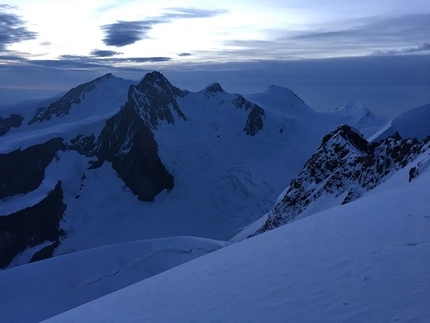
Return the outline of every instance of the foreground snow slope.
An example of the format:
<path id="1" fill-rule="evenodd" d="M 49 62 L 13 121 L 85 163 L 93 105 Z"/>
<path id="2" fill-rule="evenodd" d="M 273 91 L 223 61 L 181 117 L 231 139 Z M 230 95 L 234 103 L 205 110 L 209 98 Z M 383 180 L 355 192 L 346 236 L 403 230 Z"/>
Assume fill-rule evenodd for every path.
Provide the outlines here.
<path id="1" fill-rule="evenodd" d="M 183 263 L 228 245 L 228 243 L 205 239 L 189 237 L 173 237 L 173 238 L 139 241 L 107 246 L 66 255 L 18 267 L 0 272 L 0 322 L 4 323 L 21 322 L 37 322 L 75 307 L 137 282 Z M 26 310 L 18 310 L 17 306 Z"/>
<path id="2" fill-rule="evenodd" d="M 430 202 L 427 195 L 430 190 L 430 172 L 425 171 L 410 183 L 405 179 L 401 185 L 396 184 L 393 188 L 357 201 L 322 212 L 212 253 L 65 313 L 46 321 L 50 323 L 69 322 L 280 322 L 429 322 L 430 276 Z"/>

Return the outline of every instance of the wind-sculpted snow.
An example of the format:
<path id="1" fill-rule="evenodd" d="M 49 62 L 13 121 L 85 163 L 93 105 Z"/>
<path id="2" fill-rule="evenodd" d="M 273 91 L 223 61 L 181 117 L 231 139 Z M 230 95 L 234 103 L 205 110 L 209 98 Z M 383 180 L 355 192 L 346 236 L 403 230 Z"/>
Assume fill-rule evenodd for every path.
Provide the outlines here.
<path id="1" fill-rule="evenodd" d="M 61 256 L 35 263 L 0 271 L 0 297 L 1 301 L 0 322 L 5 323 L 35 323 L 53 316 L 143 280 L 186 262 L 212 252 L 229 245 L 229 243 L 207 239 L 190 237 L 173 237 L 160 239 L 134 241 L 95 248 Z M 18 305 L 24 310 L 15 310 Z"/>
<path id="2" fill-rule="evenodd" d="M 373 189 L 384 181 L 396 171 L 403 168 L 420 154 L 429 148 L 427 144 L 430 138 L 420 143 L 417 139 L 403 139 L 397 133 L 383 140 L 372 143 L 367 142 L 357 131 L 346 125 L 340 127 L 324 137 L 321 145 L 318 150 L 306 163 L 303 168 L 280 197 L 278 202 L 268 214 L 266 223 L 251 236 L 257 235 L 303 217 L 310 207 L 320 210 L 338 204 L 344 204 L 356 200 L 366 192 Z M 338 201 L 324 206 L 328 199 Z M 311 214 L 312 210 L 306 214 Z"/>

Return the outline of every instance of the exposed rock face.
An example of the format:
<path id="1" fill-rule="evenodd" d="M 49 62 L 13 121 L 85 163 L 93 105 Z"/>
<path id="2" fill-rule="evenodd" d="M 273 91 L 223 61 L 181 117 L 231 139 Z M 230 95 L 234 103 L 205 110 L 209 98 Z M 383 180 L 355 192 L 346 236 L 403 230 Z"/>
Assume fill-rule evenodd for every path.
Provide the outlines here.
<path id="1" fill-rule="evenodd" d="M 145 75 L 145 76 L 137 86 L 130 86 L 129 90 L 127 103 L 132 106 L 144 121 L 147 126 L 151 129 L 157 129 L 160 121 L 166 121 L 171 124 L 175 124 L 175 115 L 180 118 L 186 121 L 187 119 L 185 115 L 181 110 L 176 100 L 177 97 L 183 97 L 187 95 L 188 91 L 183 91 L 175 87 L 159 72 L 153 72 Z"/>
<path id="2" fill-rule="evenodd" d="M 98 139 L 94 149 L 91 149 L 98 158 L 97 162 L 93 163 L 92 168 L 101 166 L 106 161 L 112 162 L 113 167 L 120 177 L 124 182 L 141 201 L 153 201 L 156 195 L 165 189 L 170 190 L 173 188 L 173 176 L 168 172 L 158 156 L 158 147 L 153 134 L 136 112 L 132 104 L 126 103 L 125 105 L 117 115 L 108 120 Z M 88 142 L 87 147 L 92 148 Z"/>
<path id="3" fill-rule="evenodd" d="M 247 100 L 241 95 L 237 94 L 235 99 L 231 101 L 237 108 L 246 110 L 251 110 L 248 116 L 244 129 L 247 135 L 253 136 L 257 134 L 261 130 L 263 129 L 263 116 L 265 116 L 265 110 L 256 104 L 251 102 Z"/>
<path id="4" fill-rule="evenodd" d="M 293 221 L 313 203 L 323 196 L 341 197 L 342 204 L 358 199 L 364 192 L 371 190 L 380 184 L 389 176 L 399 169 L 403 168 L 419 154 L 428 148 L 427 143 L 430 137 L 423 142 L 413 139 L 402 139 L 398 133 L 383 140 L 373 143 L 369 143 L 357 132 L 348 126 L 344 125 L 324 137 L 321 145 L 316 153 L 308 160 L 299 174 L 290 184 L 283 197 L 269 214 L 268 219 L 262 228 L 257 231 L 254 235 L 270 230 Z"/>
<path id="5" fill-rule="evenodd" d="M 0 199 L 10 196 L 27 193 L 35 189 L 40 185 L 44 178 L 45 169 L 51 162 L 59 150 L 64 150 L 65 146 L 62 138 L 54 138 L 42 144 L 32 146 L 24 150 L 16 150 L 6 154 L 0 154 Z"/>
<path id="6" fill-rule="evenodd" d="M 263 129 L 263 121 L 262 117 L 266 114 L 265 113 L 264 109 L 260 108 L 259 106 L 255 106 L 251 111 L 248 116 L 244 130 L 246 134 L 252 136 L 256 135 L 259 131 Z"/>
<path id="7" fill-rule="evenodd" d="M 215 82 L 206 87 L 205 90 L 204 94 L 207 99 L 208 97 L 208 99 L 215 96 L 218 93 L 223 93 L 224 91 L 220 84 L 216 82 Z"/>
<path id="8" fill-rule="evenodd" d="M 0 215 L 0 269 L 8 266 L 14 257 L 29 247 L 33 247 L 47 241 L 53 242 L 53 244 L 41 250 L 33 256 L 33 261 L 51 257 L 54 249 L 59 243 L 61 237 L 65 236 L 64 231 L 60 229 L 60 221 L 67 206 L 63 202 L 63 193 L 60 181 L 58 182 L 54 189 L 41 201 L 37 204 L 9 215 Z"/>
<path id="9" fill-rule="evenodd" d="M 105 79 L 113 77 L 114 76 L 110 73 L 87 83 L 82 84 L 74 88 L 69 91 L 62 97 L 58 100 L 54 102 L 47 107 L 42 107 L 37 110 L 35 116 L 30 120 L 29 124 L 46 121 L 51 119 L 54 115 L 58 117 L 62 117 L 68 114 L 72 105 L 81 103 L 82 100 L 85 99 L 85 95 L 95 89 L 98 83 Z"/>
<path id="10" fill-rule="evenodd" d="M 0 136 L 5 134 L 12 128 L 17 128 L 21 126 L 24 118 L 21 115 L 17 114 L 11 114 L 8 118 L 4 118 L 0 117 Z"/>
<path id="11" fill-rule="evenodd" d="M 160 120 L 165 120 L 169 123 L 176 122 L 171 109 L 180 117 L 186 120 L 176 101 L 176 97 L 186 95 L 186 93 L 172 86 L 163 75 L 157 72 L 153 72 L 146 75 L 137 86 L 130 86 L 128 100 L 116 115 L 106 121 L 105 125 L 98 138 L 93 135 L 81 135 L 72 140 L 68 148 L 90 157 L 96 156 L 98 160 L 91 162 L 91 168 L 98 168 L 106 161 L 111 162 L 114 169 L 127 186 L 141 201 L 153 201 L 156 195 L 165 189 L 171 190 L 174 184 L 173 177 L 166 169 L 158 155 L 158 145 L 150 128 L 156 129 Z"/>

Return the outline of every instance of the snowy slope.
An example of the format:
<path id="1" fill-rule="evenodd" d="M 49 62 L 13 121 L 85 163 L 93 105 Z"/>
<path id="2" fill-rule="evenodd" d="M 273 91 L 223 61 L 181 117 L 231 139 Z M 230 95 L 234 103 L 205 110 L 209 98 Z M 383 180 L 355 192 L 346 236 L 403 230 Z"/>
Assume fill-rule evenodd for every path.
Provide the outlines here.
<path id="1" fill-rule="evenodd" d="M 136 82 L 116 77 L 111 74 L 107 74 L 101 77 L 72 89 L 61 97 L 57 96 L 51 99 L 33 103 L 15 105 L 0 111 L 1 116 L 6 116 L 10 113 L 16 113 L 24 117 L 21 127 L 11 129 L 5 136 L 0 136 L 0 152 L 5 153 L 18 148 L 24 149 L 29 146 L 43 142 L 55 137 L 62 137 L 69 140 L 80 134 L 93 134 L 98 135 L 107 119 L 117 113 L 126 100 L 129 86 Z"/>
<path id="2" fill-rule="evenodd" d="M 397 184 L 390 189 L 342 206 L 337 207 L 233 245 L 175 268 L 65 313 L 46 321 L 50 323 L 75 322 L 235 322 L 424 322 L 430 321 L 430 309 L 427 302 L 430 297 L 430 221 L 428 193 L 430 189 L 430 173 L 425 171 L 410 183 L 405 180 L 401 186 Z"/>
<path id="3" fill-rule="evenodd" d="M 383 124 L 387 121 L 385 118 L 376 115 L 364 105 L 359 102 L 351 102 L 336 109 L 332 112 L 328 112 L 326 116 L 331 117 L 340 118 L 344 124 L 347 124 L 359 129 L 362 134 L 367 138 L 374 134 L 376 132 L 380 130 L 382 124 Z"/>
<path id="4" fill-rule="evenodd" d="M 175 237 L 155 240 L 136 241 L 115 245 L 111 245 L 70 254 L 34 263 L 4 271 L 0 271 L 0 323 L 14 323 L 38 322 L 132 284 L 188 261 L 214 251 L 228 244 L 207 239 L 187 237 Z M 22 310 L 17 311 L 17 304 Z"/>
<path id="5" fill-rule="evenodd" d="M 418 140 L 422 140 L 430 135 L 430 103 L 407 111 L 400 114 L 390 121 L 379 131 L 373 135 L 370 139 L 372 141 L 376 141 L 384 138 L 397 132 L 404 138 L 417 138 Z"/>

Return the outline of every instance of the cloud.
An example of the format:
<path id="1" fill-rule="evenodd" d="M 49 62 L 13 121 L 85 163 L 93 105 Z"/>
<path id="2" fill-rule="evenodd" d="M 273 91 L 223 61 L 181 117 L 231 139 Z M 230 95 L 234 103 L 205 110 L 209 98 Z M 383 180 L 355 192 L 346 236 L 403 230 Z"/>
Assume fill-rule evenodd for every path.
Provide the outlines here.
<path id="1" fill-rule="evenodd" d="M 0 5 L 0 51 L 4 51 L 8 45 L 15 43 L 27 40 L 36 39 L 37 33 L 30 31 L 24 26 L 25 22 L 21 18 L 21 17 L 13 13 L 8 12 L 16 8 L 14 6 L 6 5 Z"/>
<path id="2" fill-rule="evenodd" d="M 92 56 L 99 57 L 110 57 L 122 54 L 123 53 L 119 52 L 108 50 L 92 50 L 91 53 Z"/>
<path id="3" fill-rule="evenodd" d="M 168 23 L 176 19 L 184 19 L 207 18 L 226 13 L 226 10 L 210 10 L 191 8 L 168 8 L 166 13 L 160 16 L 145 20 L 133 21 L 118 21 L 114 23 L 101 26 L 101 28 L 105 34 L 103 40 L 104 44 L 108 46 L 121 47 L 129 45 L 141 40 L 148 38 L 148 33 L 155 25 L 159 24 Z"/>
<path id="4" fill-rule="evenodd" d="M 183 57 L 193 56 L 192 55 L 191 53 L 181 53 L 179 54 L 178 55 L 178 56 Z"/>
<path id="5" fill-rule="evenodd" d="M 382 16 L 362 18 L 353 20 L 346 20 L 316 25 L 310 25 L 307 30 L 271 30 L 272 39 L 229 40 L 224 43 L 227 47 L 224 53 L 230 57 L 234 56 L 244 59 L 267 57 L 274 59 L 288 59 L 321 58 L 349 56 L 363 56 L 377 52 L 385 55 L 394 49 L 402 51 L 405 47 L 413 49 L 402 53 L 411 53 L 416 51 L 412 47 L 416 44 L 428 42 L 430 31 L 430 14 L 413 14 L 392 17 L 388 16 Z M 425 47 L 419 50 L 424 51 Z"/>
<path id="6" fill-rule="evenodd" d="M 113 65 L 121 64 L 140 63 L 156 63 L 167 62 L 172 59 L 169 57 L 130 57 L 126 58 L 106 57 L 89 56 L 69 55 L 61 55 L 58 60 L 31 60 L 21 59 L 21 61 L 25 63 L 26 66 L 35 66 L 49 68 L 59 70 L 85 70 L 105 68 L 113 68 Z"/>
<path id="7" fill-rule="evenodd" d="M 393 17 L 383 16 L 364 18 L 349 22 L 346 21 L 339 23 L 339 26 L 335 26 L 321 30 L 313 30 L 294 33 L 290 36 L 286 36 L 287 39 L 305 43 L 314 43 L 327 44 L 337 46 L 347 45 L 348 46 L 362 44 L 369 47 L 400 46 L 412 43 L 423 42 L 428 39 L 430 31 L 430 14 L 413 14 Z"/>
<path id="8" fill-rule="evenodd" d="M 0 61 L 25 61 L 25 59 L 20 56 L 14 55 L 0 55 Z M 5 51 L 6 53 L 8 52 L 6 51 Z"/>
<path id="9" fill-rule="evenodd" d="M 421 52 L 425 52 L 430 51 L 430 45 L 429 43 L 425 43 L 417 47 L 407 48 L 405 48 L 397 50 L 393 50 L 383 51 L 379 50 L 374 52 L 372 55 L 392 55 L 407 54 Z"/>
<path id="10" fill-rule="evenodd" d="M 160 18 L 167 19 L 171 19 L 202 18 L 208 18 L 227 13 L 227 11 L 225 10 L 220 9 L 216 10 L 210 10 L 194 8 L 188 8 L 172 7 L 166 9 L 167 13 L 163 14 Z"/>
<path id="11" fill-rule="evenodd" d="M 105 45 L 110 46 L 121 47 L 132 44 L 147 37 L 147 33 L 151 30 L 153 25 L 161 22 L 147 21 L 119 21 L 112 24 L 105 25 L 101 27 L 105 34 L 103 41 Z"/>
<path id="12" fill-rule="evenodd" d="M 51 46 L 52 44 L 53 43 L 49 41 L 46 41 L 38 43 L 42 46 Z"/>

